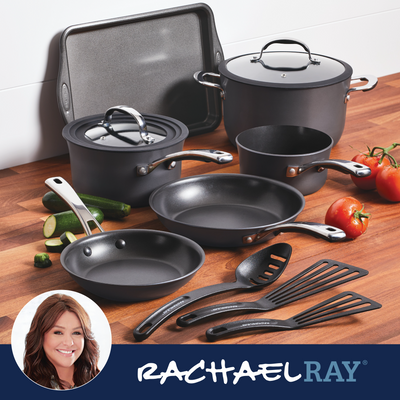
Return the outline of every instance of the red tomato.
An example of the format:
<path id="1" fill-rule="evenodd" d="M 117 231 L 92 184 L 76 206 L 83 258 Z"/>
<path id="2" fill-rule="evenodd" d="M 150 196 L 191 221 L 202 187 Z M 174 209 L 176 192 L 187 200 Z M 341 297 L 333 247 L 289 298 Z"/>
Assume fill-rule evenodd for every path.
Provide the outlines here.
<path id="1" fill-rule="evenodd" d="M 368 226 L 370 215 L 369 213 L 364 213 L 364 206 L 356 199 L 352 197 L 344 197 L 334 202 L 329 208 L 325 217 L 325 223 L 327 224 L 343 230 L 348 238 L 354 239 L 364 233 Z"/>
<path id="2" fill-rule="evenodd" d="M 376 185 L 378 193 L 384 198 L 392 202 L 400 202 L 400 166 L 395 165 L 389 165 L 382 169 L 378 174 L 376 178 Z"/>
<path id="3" fill-rule="evenodd" d="M 368 154 L 360 153 L 353 157 L 352 161 L 365 165 L 369 167 L 371 171 L 370 175 L 366 177 L 359 177 L 351 176 L 353 183 L 359 188 L 365 190 L 372 190 L 376 188 L 376 177 L 379 171 L 383 169 L 385 166 L 390 165 L 390 161 L 387 157 L 383 158 L 380 165 L 379 162 L 383 155 L 373 156 Z"/>

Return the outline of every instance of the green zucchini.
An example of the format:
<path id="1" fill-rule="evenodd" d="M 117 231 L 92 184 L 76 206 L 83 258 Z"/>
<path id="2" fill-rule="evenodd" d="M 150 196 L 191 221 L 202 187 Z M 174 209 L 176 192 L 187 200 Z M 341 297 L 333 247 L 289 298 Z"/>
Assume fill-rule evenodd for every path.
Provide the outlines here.
<path id="1" fill-rule="evenodd" d="M 51 266 L 52 264 L 52 263 L 48 254 L 46 253 L 39 253 L 35 255 L 34 260 L 34 266 L 38 268 L 46 268 Z"/>
<path id="2" fill-rule="evenodd" d="M 85 232 L 78 218 L 71 209 L 70 211 L 66 211 L 50 215 L 45 221 L 43 227 L 43 233 L 46 238 L 49 238 L 55 236 L 59 236 L 65 232 L 69 231 L 75 234 Z M 87 207 L 91 213 L 101 225 L 104 219 L 104 215 L 101 210 L 93 207 Z M 88 221 L 90 229 L 94 229 L 97 227 L 93 221 Z"/>
<path id="3" fill-rule="evenodd" d="M 103 213 L 106 218 L 117 219 L 121 219 L 129 215 L 131 210 L 131 206 L 127 204 L 121 202 L 108 199 L 91 195 L 83 194 L 78 193 L 78 195 L 83 202 L 87 207 L 91 206 L 100 209 Z M 52 212 L 61 212 L 69 210 L 70 208 L 57 194 L 52 191 L 48 191 L 42 198 L 42 202 L 45 207 Z"/>
<path id="4" fill-rule="evenodd" d="M 63 242 L 59 239 L 49 239 L 45 241 L 46 250 L 49 252 L 54 253 L 61 253 L 64 248 L 66 247 Z"/>
<path id="5" fill-rule="evenodd" d="M 66 231 L 60 236 L 60 240 L 65 247 L 72 243 L 73 242 L 77 240 L 76 236 L 71 232 L 70 231 Z"/>

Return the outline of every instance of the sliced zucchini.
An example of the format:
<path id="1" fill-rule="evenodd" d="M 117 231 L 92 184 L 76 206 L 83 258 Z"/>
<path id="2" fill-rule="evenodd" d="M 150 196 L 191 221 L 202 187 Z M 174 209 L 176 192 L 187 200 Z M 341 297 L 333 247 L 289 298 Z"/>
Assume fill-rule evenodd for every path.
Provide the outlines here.
<path id="1" fill-rule="evenodd" d="M 78 218 L 72 210 L 68 210 L 70 211 L 66 211 L 50 215 L 45 221 L 43 227 L 43 233 L 46 238 L 62 235 L 64 232 L 69 231 L 75 234 L 85 232 Z M 104 220 L 104 214 L 100 209 L 92 207 L 87 207 L 91 213 L 101 225 Z M 89 228 L 94 229 L 97 227 L 93 221 L 89 221 Z"/>
<path id="2" fill-rule="evenodd" d="M 129 215 L 131 210 L 131 206 L 122 202 L 112 200 L 104 198 L 91 195 L 83 194 L 78 193 L 78 195 L 83 202 L 87 207 L 94 207 L 100 209 L 103 213 L 106 218 L 116 219 L 120 219 L 125 217 Z M 57 194 L 52 191 L 49 191 L 43 196 L 42 201 L 43 205 L 49 210 L 54 213 L 68 211 L 70 208 Z"/>
<path id="3" fill-rule="evenodd" d="M 64 248 L 66 247 L 63 242 L 59 239 L 49 239 L 45 241 L 46 250 L 49 252 L 54 253 L 61 253 Z"/>
<path id="4" fill-rule="evenodd" d="M 52 264 L 52 263 L 48 254 L 46 253 L 39 253 L 35 255 L 34 260 L 34 266 L 38 268 L 46 268 L 51 266 Z"/>
<path id="5" fill-rule="evenodd" d="M 67 246 L 78 239 L 76 237 L 72 232 L 69 231 L 65 231 L 60 237 L 60 239 L 63 245 L 66 246 Z"/>

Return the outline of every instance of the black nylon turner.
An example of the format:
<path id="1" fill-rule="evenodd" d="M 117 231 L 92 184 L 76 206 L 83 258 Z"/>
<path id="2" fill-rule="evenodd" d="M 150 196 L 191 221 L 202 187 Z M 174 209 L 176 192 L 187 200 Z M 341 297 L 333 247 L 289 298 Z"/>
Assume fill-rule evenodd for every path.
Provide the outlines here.
<path id="1" fill-rule="evenodd" d="M 354 314 L 381 308 L 381 304 L 378 303 L 354 292 L 347 291 L 320 303 L 286 320 L 270 319 L 251 319 L 231 322 L 207 329 L 206 336 L 209 341 L 214 341 L 232 334 L 242 333 L 253 330 L 290 330 L 297 329 Z"/>
<path id="2" fill-rule="evenodd" d="M 317 262 L 271 292 L 257 301 L 251 302 L 237 302 L 227 303 L 205 307 L 186 314 L 179 317 L 176 322 L 179 326 L 184 327 L 188 326 L 209 317 L 224 313 L 241 311 L 246 312 L 269 311 L 312 295 L 361 277 L 367 275 L 368 271 L 348 264 L 328 259 L 324 259 Z"/>

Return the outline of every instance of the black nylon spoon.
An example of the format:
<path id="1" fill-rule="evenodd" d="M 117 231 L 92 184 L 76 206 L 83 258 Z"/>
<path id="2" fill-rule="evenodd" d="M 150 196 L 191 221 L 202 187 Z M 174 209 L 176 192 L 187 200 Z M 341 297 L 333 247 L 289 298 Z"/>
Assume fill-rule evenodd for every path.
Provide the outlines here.
<path id="1" fill-rule="evenodd" d="M 257 301 L 251 302 L 234 302 L 215 305 L 202 308 L 181 316 L 176 321 L 178 326 L 185 327 L 212 316 L 224 313 L 242 311 L 246 312 L 269 311 L 336 286 L 363 276 L 367 275 L 368 271 L 351 265 L 327 259 L 324 259 L 317 262 Z"/>
<path id="2" fill-rule="evenodd" d="M 383 306 L 376 302 L 354 292 L 347 291 L 320 303 L 286 320 L 270 319 L 251 319 L 231 322 L 210 328 L 206 331 L 206 336 L 208 341 L 215 341 L 230 335 L 255 330 L 292 330 L 338 318 L 344 317 L 350 315 L 380 308 Z"/>
<path id="3" fill-rule="evenodd" d="M 232 290 L 243 289 L 252 289 L 266 286 L 277 280 L 288 264 L 292 251 L 292 247 L 286 243 L 278 243 L 265 248 L 253 254 L 239 264 L 235 272 L 236 281 L 217 284 L 197 289 L 179 297 L 169 302 L 165 305 L 161 307 L 149 316 L 134 329 L 133 334 L 137 341 L 142 341 L 146 339 L 162 324 L 169 318 L 185 307 L 194 302 L 212 295 Z"/>

